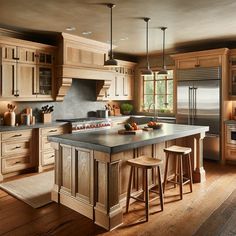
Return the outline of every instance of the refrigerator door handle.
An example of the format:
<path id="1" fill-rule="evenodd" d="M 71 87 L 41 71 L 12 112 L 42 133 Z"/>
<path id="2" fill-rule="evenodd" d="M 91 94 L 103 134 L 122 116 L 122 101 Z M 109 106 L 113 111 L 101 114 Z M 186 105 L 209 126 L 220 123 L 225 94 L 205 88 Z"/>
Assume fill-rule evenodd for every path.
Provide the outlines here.
<path id="1" fill-rule="evenodd" d="M 192 108 L 191 110 L 192 101 L 191 103 L 192 98 L 191 100 L 192 96 L 191 91 L 192 90 L 190 86 L 189 88 L 188 95 L 188 124 L 191 124 L 191 116 Z"/>
<path id="2" fill-rule="evenodd" d="M 194 106 L 193 109 L 194 113 L 193 111 L 194 114 L 193 115 L 194 122 L 196 118 L 197 106 L 197 101 L 196 103 L 197 99 L 197 87 L 194 87 L 193 90 L 193 101 L 194 99 L 193 106 Z"/>

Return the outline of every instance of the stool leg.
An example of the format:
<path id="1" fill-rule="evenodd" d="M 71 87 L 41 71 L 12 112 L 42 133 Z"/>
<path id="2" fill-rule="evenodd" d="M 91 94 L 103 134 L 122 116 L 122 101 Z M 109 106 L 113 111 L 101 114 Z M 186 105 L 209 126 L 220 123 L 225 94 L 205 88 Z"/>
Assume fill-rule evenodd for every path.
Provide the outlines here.
<path id="1" fill-rule="evenodd" d="M 169 157 L 169 153 L 167 153 L 166 156 L 166 160 L 165 171 L 164 175 L 163 190 L 163 194 L 165 191 L 165 189 L 167 181 L 167 177 L 168 167 Z"/>
<path id="2" fill-rule="evenodd" d="M 146 221 L 150 220 L 149 219 L 149 196 L 148 181 L 148 175 L 147 170 L 146 168 L 144 173 L 145 173 L 144 179 L 145 177 L 145 205 L 146 217 Z"/>
<path id="3" fill-rule="evenodd" d="M 191 157 L 189 153 L 188 155 L 188 159 L 187 157 L 188 161 L 188 171 L 189 169 L 188 173 L 189 171 L 190 185 L 190 191 L 193 192 L 193 188 L 192 184 L 193 186 L 192 172 L 191 161 Z"/>
<path id="4" fill-rule="evenodd" d="M 179 178 L 180 192 L 180 196 L 182 200 L 183 198 L 183 172 L 182 159 L 182 155 L 178 155 L 179 159 Z"/>
<path id="5" fill-rule="evenodd" d="M 164 206 L 163 195 L 163 191 L 161 177 L 160 168 L 158 165 L 157 169 L 158 173 L 158 181 L 159 191 L 160 199 L 161 209 L 163 212 Z"/>
<path id="6" fill-rule="evenodd" d="M 179 169 L 178 164 L 178 157 L 179 156 L 175 155 L 175 174 L 174 181 L 175 181 L 174 185 L 175 189 L 176 187 L 177 184 L 176 184 L 178 180 L 178 167 Z"/>
<path id="7" fill-rule="evenodd" d="M 128 186 L 127 196 L 126 209 L 126 213 L 128 213 L 130 201 L 130 197 L 132 184 L 132 177 L 134 168 L 132 165 L 131 167 L 129 179 Z"/>

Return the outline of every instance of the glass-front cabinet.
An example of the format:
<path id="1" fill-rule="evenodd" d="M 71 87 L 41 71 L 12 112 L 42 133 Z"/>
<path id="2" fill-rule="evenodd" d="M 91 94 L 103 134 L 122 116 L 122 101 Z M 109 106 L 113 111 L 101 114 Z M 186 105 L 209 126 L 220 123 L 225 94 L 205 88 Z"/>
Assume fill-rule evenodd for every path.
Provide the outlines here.
<path id="1" fill-rule="evenodd" d="M 52 97 L 53 93 L 53 72 L 54 57 L 53 53 L 45 52 L 40 51 L 39 53 L 38 51 L 38 68 L 37 95 L 39 97 L 43 97 L 47 98 L 48 97 Z"/>

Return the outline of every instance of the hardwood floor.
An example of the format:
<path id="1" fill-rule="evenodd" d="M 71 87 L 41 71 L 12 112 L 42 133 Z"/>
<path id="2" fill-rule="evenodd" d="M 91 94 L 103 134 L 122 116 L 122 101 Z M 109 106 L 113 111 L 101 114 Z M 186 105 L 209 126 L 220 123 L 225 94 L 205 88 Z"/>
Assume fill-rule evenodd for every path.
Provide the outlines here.
<path id="1" fill-rule="evenodd" d="M 130 212 L 124 215 L 124 224 L 120 227 L 108 233 L 100 227 L 93 224 L 91 220 L 66 207 L 52 203 L 38 209 L 34 209 L 26 204 L 18 200 L 1 190 L 0 191 L 0 235 L 18 236 L 31 235 L 76 235 L 80 236 L 89 235 L 102 235 L 107 236 L 112 235 L 117 236 L 123 235 L 152 236 L 166 236 L 170 235 L 187 236 L 193 235 L 204 221 L 209 217 L 214 210 L 218 208 L 233 191 L 236 187 L 236 166 L 221 165 L 213 162 L 205 162 L 205 167 L 207 175 L 207 182 L 193 185 L 193 193 L 186 193 L 190 190 L 188 185 L 184 187 L 184 197 L 182 201 L 179 200 L 178 189 L 171 189 L 166 191 L 164 210 L 163 212 L 156 212 L 160 210 L 159 200 L 153 202 L 149 212 L 155 212 L 150 215 L 149 222 L 143 223 L 140 219 L 144 219 L 145 211 L 142 203 L 135 203 L 130 206 Z"/>

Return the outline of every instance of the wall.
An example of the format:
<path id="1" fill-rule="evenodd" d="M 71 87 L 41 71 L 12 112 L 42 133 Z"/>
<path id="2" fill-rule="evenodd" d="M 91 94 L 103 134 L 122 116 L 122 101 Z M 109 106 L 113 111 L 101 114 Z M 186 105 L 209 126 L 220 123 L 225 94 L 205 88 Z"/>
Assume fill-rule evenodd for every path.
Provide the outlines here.
<path id="1" fill-rule="evenodd" d="M 24 112 L 25 107 L 30 107 L 33 109 L 33 113 L 36 117 L 36 121 L 41 122 L 41 114 L 40 110 L 42 106 L 49 105 L 54 105 L 53 119 L 71 118 L 86 117 L 92 112 L 94 116 L 93 111 L 100 109 L 104 109 L 105 102 L 96 102 L 96 81 L 92 80 L 87 80 L 73 79 L 72 85 L 70 89 L 65 97 L 63 102 L 4 102 L 0 102 L 0 114 L 2 115 L 7 109 L 7 104 L 10 103 L 17 105 L 16 113 Z M 19 114 L 18 116 L 18 122 L 19 120 Z"/>

